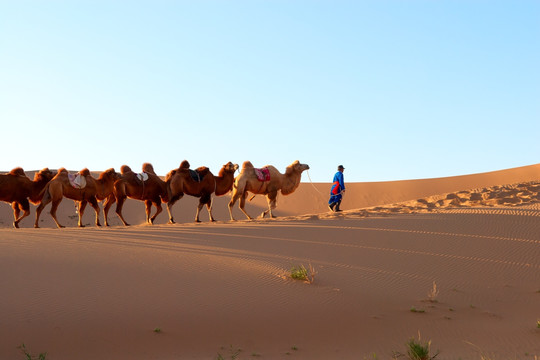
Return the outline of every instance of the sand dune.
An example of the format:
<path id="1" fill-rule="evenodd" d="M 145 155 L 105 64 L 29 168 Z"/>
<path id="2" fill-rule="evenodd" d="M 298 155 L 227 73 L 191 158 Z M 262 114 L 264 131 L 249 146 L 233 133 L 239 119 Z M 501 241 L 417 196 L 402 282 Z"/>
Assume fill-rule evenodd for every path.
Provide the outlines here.
<path id="1" fill-rule="evenodd" d="M 34 214 L 21 222 L 21 229 L 11 229 L 12 211 L 6 203 L 0 206 L 0 316 L 0 359 L 24 358 L 16 347 L 24 343 L 32 353 L 47 352 L 47 359 L 203 359 L 230 358 L 239 350 L 238 359 L 358 359 L 370 358 L 391 359 L 393 351 L 405 353 L 405 342 L 413 336 L 432 341 L 432 351 L 440 349 L 439 359 L 530 359 L 540 356 L 540 239 L 540 164 L 502 171 L 440 179 L 348 184 L 342 213 L 329 213 L 326 208 L 328 184 L 306 182 L 291 196 L 279 196 L 276 220 L 228 221 L 227 195 L 214 201 L 216 223 L 193 224 L 196 200 L 187 196 L 175 206 L 176 225 L 167 225 L 165 214 L 158 216 L 157 225 L 122 227 L 115 214 L 110 214 L 111 228 L 94 228 L 91 208 L 85 215 L 86 228 L 77 229 L 73 202 L 65 199 L 58 214 L 68 228 L 56 229 L 45 210 L 41 229 L 31 229 Z M 317 273 L 311 284 L 289 278 L 292 265 L 312 265 Z M 133 223 L 144 223 L 143 203 L 129 201 L 124 214 Z M 251 215 L 257 215 L 266 204 L 260 196 L 246 206 Z M 428 295 L 435 281 L 439 293 L 431 301 Z"/>

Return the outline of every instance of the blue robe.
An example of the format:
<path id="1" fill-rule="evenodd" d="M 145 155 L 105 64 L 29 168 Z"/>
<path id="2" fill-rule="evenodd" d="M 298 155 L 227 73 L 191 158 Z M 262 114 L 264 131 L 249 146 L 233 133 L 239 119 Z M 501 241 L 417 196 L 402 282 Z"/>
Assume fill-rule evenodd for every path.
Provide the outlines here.
<path id="1" fill-rule="evenodd" d="M 342 192 L 345 188 L 344 181 L 344 177 L 342 172 L 339 171 L 334 175 L 332 187 L 330 192 L 330 196 L 329 203 L 330 204 L 340 201 L 342 198 Z"/>

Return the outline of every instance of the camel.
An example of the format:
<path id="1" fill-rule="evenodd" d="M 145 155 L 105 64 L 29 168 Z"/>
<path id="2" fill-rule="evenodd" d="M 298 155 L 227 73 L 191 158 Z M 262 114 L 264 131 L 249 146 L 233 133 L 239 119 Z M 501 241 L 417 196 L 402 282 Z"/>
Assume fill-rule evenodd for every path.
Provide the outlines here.
<path id="1" fill-rule="evenodd" d="M 105 226 L 109 226 L 108 219 L 108 213 L 111 207 L 116 201 L 114 193 L 114 183 L 120 179 L 120 174 L 115 171 L 114 168 L 110 168 L 101 173 L 96 181 L 97 191 L 96 195 L 96 199 L 103 202 L 104 220 Z"/>
<path id="2" fill-rule="evenodd" d="M 299 187 L 302 172 L 309 169 L 308 164 L 302 164 L 297 160 L 286 168 L 285 174 L 281 174 L 274 166 L 270 165 L 265 166 L 269 173 L 270 179 L 265 181 L 259 181 L 254 167 L 251 162 L 247 161 L 243 163 L 241 173 L 235 178 L 232 196 L 228 206 L 231 220 L 235 220 L 232 213 L 232 208 L 237 200 L 240 199 L 239 208 L 245 214 L 248 219 L 252 219 L 244 209 L 246 199 L 248 192 L 266 195 L 268 205 L 268 209 L 262 212 L 260 216 L 262 219 L 269 213 L 271 218 L 275 217 L 271 211 L 276 208 L 276 199 L 279 190 L 284 195 L 288 195 L 294 192 Z"/>
<path id="3" fill-rule="evenodd" d="M 139 174 L 134 173 L 129 166 L 125 165 L 121 166 L 121 178 L 114 183 L 114 192 L 117 204 L 116 209 L 117 214 L 125 226 L 129 226 L 122 214 L 123 205 L 127 197 L 134 199 L 144 201 L 146 210 L 146 223 L 152 224 L 157 216 L 162 212 L 161 202 L 168 202 L 170 197 L 167 183 L 157 176 L 151 164 L 145 163 L 142 167 L 143 173 Z M 150 218 L 152 203 L 156 208 L 156 213 Z"/>
<path id="4" fill-rule="evenodd" d="M 50 213 L 59 229 L 65 227 L 60 224 L 56 216 L 56 211 L 64 196 L 78 203 L 78 227 L 84 227 L 82 219 L 87 203 L 90 203 L 94 209 L 96 214 L 96 218 L 95 222 L 96 226 L 101 226 L 99 219 L 99 214 L 100 210 L 97 201 L 104 200 L 105 214 L 105 223 L 108 227 L 107 215 L 110 207 L 114 201 L 112 198 L 112 187 L 119 175 L 113 169 L 109 169 L 104 172 L 96 179 L 91 176 L 89 170 L 85 168 L 78 173 L 85 180 L 85 187 L 76 188 L 70 181 L 68 172 L 65 168 L 61 168 L 56 175 L 47 185 L 43 190 L 41 202 L 36 211 L 35 229 L 39 227 L 39 218 L 43 209 L 48 203 L 52 202 Z"/>
<path id="5" fill-rule="evenodd" d="M 232 188 L 234 181 L 234 174 L 239 165 L 229 162 L 220 169 L 218 176 L 214 176 L 207 167 L 198 167 L 195 171 L 196 180 L 192 177 L 189 162 L 184 160 L 178 169 L 173 170 L 168 173 L 166 177 L 166 181 L 169 187 L 172 196 L 167 204 L 170 224 L 175 223 L 171 212 L 172 206 L 186 194 L 200 198 L 195 218 L 195 222 L 200 222 L 199 215 L 202 208 L 206 204 L 209 215 L 210 221 L 214 222 L 215 220 L 212 214 L 212 196 L 213 192 L 217 196 L 221 196 L 229 192 Z"/>
<path id="6" fill-rule="evenodd" d="M 19 224 L 22 219 L 30 215 L 30 210 L 29 201 L 36 205 L 42 199 L 39 195 L 48 182 L 54 177 L 54 173 L 47 168 L 35 173 L 33 181 L 28 178 L 21 167 L 18 167 L 5 174 L 0 175 L 0 200 L 11 203 L 14 214 L 14 219 L 13 226 L 19 229 Z M 24 213 L 19 217 L 21 209 Z"/>

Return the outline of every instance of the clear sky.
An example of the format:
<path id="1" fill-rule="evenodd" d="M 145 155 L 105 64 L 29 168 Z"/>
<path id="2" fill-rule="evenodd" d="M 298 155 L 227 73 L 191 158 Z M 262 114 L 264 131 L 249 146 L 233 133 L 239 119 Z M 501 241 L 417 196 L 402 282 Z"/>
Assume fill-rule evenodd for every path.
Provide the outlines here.
<path id="1" fill-rule="evenodd" d="M 186 158 L 193 168 L 204 165 L 216 173 L 223 163 L 250 160 L 257 168 L 270 163 L 282 171 L 295 160 L 310 164 L 309 175 L 314 182 L 330 182 L 338 164 L 345 165 L 345 180 L 351 182 L 430 178 L 482 172 L 540 163 L 540 1 L 423 0 L 321 1 L 317 0 L 167 1 L 0 0 L 0 171 L 22 166 L 25 170 L 61 167 L 99 171 L 126 164 L 139 172 L 143 162 L 151 162 L 162 176 Z"/>

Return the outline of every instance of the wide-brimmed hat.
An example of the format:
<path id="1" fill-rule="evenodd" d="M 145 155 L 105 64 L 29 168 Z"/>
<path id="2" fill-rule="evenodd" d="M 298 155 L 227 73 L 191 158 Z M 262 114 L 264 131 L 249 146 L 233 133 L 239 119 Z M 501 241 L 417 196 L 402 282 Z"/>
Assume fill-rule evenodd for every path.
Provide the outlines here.
<path id="1" fill-rule="evenodd" d="M 339 165 L 338 167 L 338 171 L 340 169 L 345 169 L 343 165 Z"/>

